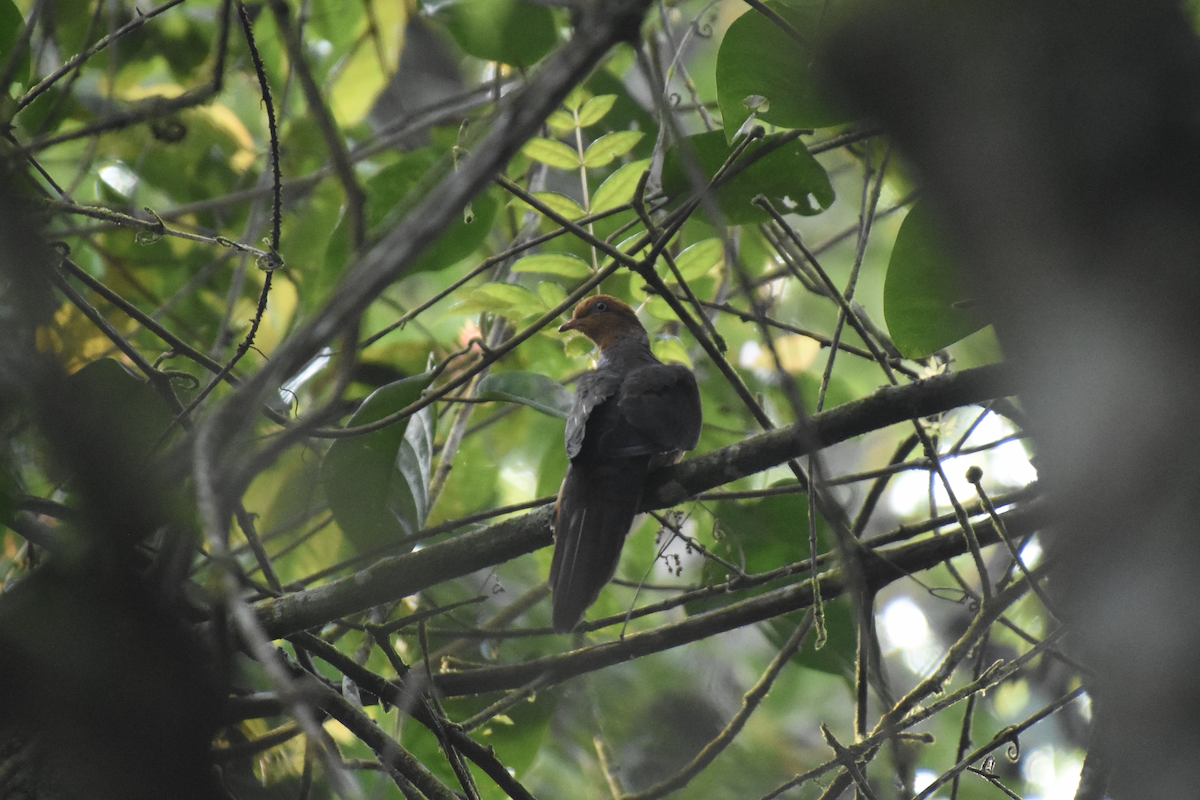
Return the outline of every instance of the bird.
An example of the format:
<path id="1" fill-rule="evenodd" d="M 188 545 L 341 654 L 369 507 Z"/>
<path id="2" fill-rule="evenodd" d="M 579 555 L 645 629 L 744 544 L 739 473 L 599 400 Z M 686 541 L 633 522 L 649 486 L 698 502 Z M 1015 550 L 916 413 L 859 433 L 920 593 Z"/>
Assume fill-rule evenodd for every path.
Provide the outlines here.
<path id="1" fill-rule="evenodd" d="M 632 307 L 613 296 L 597 295 L 583 300 L 558 332 L 579 331 L 600 348 L 596 368 L 580 377 L 565 427 L 565 443 L 569 461 L 552 520 L 554 550 L 549 579 L 553 629 L 560 634 L 572 631 L 615 573 L 622 548 L 641 503 L 645 481 L 650 471 L 675 462 L 698 444 L 702 422 L 701 400 L 695 376 L 685 365 L 663 363 L 652 354 L 649 337 Z"/>

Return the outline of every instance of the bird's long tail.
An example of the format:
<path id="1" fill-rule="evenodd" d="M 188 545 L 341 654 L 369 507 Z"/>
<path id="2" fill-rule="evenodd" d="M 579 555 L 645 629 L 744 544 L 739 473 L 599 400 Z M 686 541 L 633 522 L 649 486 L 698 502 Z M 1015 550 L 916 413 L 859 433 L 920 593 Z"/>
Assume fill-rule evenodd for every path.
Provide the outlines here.
<path id="1" fill-rule="evenodd" d="M 559 495 L 555 519 L 555 547 L 549 581 L 552 593 L 553 627 L 556 632 L 565 633 L 573 629 L 615 573 L 623 545 L 641 501 L 642 492 L 649 465 L 649 457 L 638 457 L 589 466 L 574 463 L 569 467 Z"/>

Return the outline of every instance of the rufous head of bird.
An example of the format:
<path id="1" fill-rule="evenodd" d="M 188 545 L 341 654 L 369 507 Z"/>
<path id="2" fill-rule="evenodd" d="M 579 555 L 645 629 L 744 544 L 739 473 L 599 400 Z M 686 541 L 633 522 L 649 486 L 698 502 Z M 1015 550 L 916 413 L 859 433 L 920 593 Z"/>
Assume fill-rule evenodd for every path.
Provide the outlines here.
<path id="1" fill-rule="evenodd" d="M 647 334 L 632 308 L 617 298 L 606 295 L 598 295 L 587 298 L 577 306 L 571 319 L 559 328 L 559 332 L 578 331 L 597 344 L 602 351 L 623 339 L 633 338 L 643 340 L 647 340 Z"/>

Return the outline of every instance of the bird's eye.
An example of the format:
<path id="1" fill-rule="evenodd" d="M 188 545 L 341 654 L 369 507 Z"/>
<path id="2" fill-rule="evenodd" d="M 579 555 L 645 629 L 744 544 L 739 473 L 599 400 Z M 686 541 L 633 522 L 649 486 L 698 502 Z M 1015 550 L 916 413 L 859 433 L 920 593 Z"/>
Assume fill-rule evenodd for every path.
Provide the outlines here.
<path id="1" fill-rule="evenodd" d="M 593 307 L 595 311 L 600 312 L 605 312 L 609 310 L 608 304 L 604 301 L 600 301 L 595 303 Z"/>

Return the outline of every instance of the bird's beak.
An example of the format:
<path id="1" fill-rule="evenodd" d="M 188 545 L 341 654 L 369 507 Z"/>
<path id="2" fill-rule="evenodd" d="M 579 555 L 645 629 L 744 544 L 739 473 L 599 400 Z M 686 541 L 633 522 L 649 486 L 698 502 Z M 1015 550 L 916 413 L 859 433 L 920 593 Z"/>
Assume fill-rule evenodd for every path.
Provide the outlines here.
<path id="1" fill-rule="evenodd" d="M 573 318 L 562 325 L 558 328 L 558 332 L 563 333 L 576 329 L 577 325 L 577 321 Z"/>

